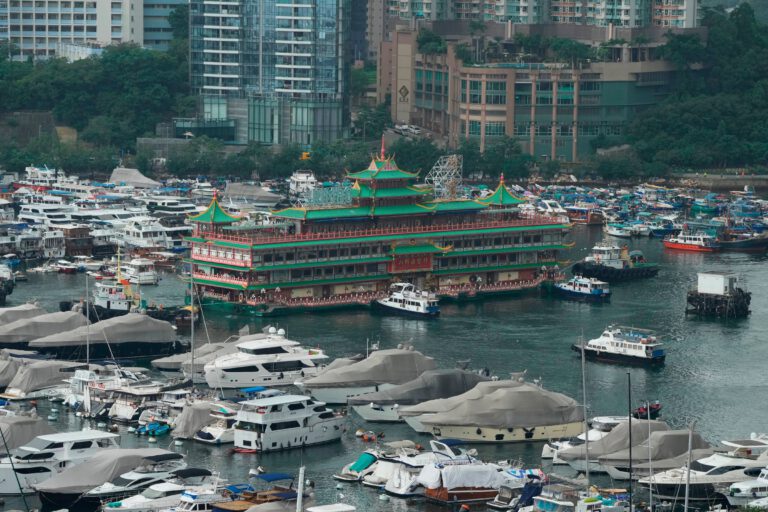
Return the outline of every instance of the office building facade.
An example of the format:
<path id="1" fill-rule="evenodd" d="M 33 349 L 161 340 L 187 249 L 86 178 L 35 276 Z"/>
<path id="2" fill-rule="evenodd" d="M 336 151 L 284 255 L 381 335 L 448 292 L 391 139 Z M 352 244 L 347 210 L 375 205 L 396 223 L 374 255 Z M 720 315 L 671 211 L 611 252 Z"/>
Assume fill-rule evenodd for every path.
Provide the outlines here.
<path id="1" fill-rule="evenodd" d="M 206 133 L 228 141 L 242 143 L 253 141 L 268 144 L 298 143 L 305 146 L 321 140 L 330 141 L 343 136 L 348 126 L 348 89 L 350 62 L 350 0 L 192 0 L 191 5 L 191 85 L 202 101 L 200 119 L 177 122 L 177 131 L 187 129 L 195 133 Z M 225 135 L 216 131 L 224 128 Z"/>

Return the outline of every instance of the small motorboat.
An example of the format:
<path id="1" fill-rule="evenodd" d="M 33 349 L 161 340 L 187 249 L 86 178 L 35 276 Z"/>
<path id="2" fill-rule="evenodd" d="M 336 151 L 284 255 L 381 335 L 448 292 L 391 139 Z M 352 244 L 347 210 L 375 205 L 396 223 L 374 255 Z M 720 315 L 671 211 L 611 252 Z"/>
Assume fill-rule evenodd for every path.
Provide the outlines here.
<path id="1" fill-rule="evenodd" d="M 16 282 L 21 282 L 28 281 L 28 276 L 24 273 L 20 271 L 16 271 L 13 275 Z"/>
<path id="2" fill-rule="evenodd" d="M 390 288 L 390 293 L 386 298 L 375 300 L 374 305 L 386 311 L 414 316 L 427 317 L 434 317 L 439 315 L 440 310 L 437 297 L 433 294 L 429 292 L 416 289 L 415 285 L 408 283 L 393 283 Z"/>
<path id="3" fill-rule="evenodd" d="M 77 273 L 79 268 L 78 265 L 72 263 L 66 260 L 58 260 L 55 265 L 58 273 L 67 274 L 73 274 Z"/>
<path id="4" fill-rule="evenodd" d="M 650 414 L 646 404 L 642 404 L 634 410 L 632 414 L 634 418 L 639 419 L 649 419 L 654 420 L 660 417 L 661 415 L 662 406 L 658 400 L 650 404 Z"/>
<path id="5" fill-rule="evenodd" d="M 610 223 L 604 226 L 603 230 L 605 234 L 613 237 L 624 238 L 631 238 L 633 234 L 631 230 L 625 226 L 620 224 Z"/>
<path id="6" fill-rule="evenodd" d="M 678 250 L 700 252 L 716 252 L 722 248 L 714 236 L 705 233 L 699 232 L 694 234 L 684 233 L 674 235 L 664 239 L 663 244 L 665 248 Z"/>
<path id="7" fill-rule="evenodd" d="M 588 278 L 580 276 L 575 276 L 568 280 L 554 284 L 554 290 L 559 294 L 570 299 L 600 301 L 609 300 L 611 294 L 609 283 L 593 278 Z"/>

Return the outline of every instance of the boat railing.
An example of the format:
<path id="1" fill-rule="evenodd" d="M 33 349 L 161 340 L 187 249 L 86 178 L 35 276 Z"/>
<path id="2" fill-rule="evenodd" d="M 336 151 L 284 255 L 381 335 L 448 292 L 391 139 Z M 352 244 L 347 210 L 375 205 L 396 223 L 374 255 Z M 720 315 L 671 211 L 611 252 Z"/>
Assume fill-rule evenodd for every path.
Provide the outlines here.
<path id="1" fill-rule="evenodd" d="M 550 216 L 535 215 L 511 219 L 474 222 L 459 222 L 422 226 L 396 226 L 368 229 L 328 231 L 276 236 L 238 236 L 219 233 L 196 233 L 196 235 L 212 241 L 220 241 L 240 243 L 247 245 L 296 242 L 322 240 L 409 234 L 431 233 L 440 232 L 531 226 L 549 226 L 563 224 L 562 219 Z"/>

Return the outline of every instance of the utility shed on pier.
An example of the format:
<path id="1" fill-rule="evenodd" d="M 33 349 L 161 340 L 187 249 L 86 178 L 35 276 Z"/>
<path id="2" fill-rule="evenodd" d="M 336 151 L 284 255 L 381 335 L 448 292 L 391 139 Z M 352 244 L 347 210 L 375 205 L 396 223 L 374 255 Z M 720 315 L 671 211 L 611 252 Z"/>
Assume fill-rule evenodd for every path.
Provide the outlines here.
<path id="1" fill-rule="evenodd" d="M 738 279 L 735 274 L 714 271 L 698 272 L 698 284 L 697 288 L 699 293 L 717 295 L 731 295 L 735 292 Z"/>

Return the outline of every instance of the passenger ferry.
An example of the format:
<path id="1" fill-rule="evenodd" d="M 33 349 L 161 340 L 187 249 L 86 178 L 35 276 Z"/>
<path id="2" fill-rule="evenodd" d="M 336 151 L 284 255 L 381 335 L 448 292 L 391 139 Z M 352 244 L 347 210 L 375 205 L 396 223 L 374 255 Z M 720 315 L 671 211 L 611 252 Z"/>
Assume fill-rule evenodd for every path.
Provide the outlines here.
<path id="1" fill-rule="evenodd" d="M 434 294 L 425 291 L 417 290 L 413 284 L 407 283 L 396 283 L 390 286 L 390 294 L 386 297 L 375 301 L 376 305 L 385 310 L 402 314 L 415 316 L 432 317 L 439 315 L 440 311 L 437 298 Z"/>
<path id="2" fill-rule="evenodd" d="M 610 299 L 611 292 L 608 283 L 594 278 L 588 278 L 579 276 L 575 276 L 564 282 L 556 283 L 554 286 L 555 291 L 561 295 L 569 298 L 585 300 L 593 300 L 597 301 Z"/>
<path id="3" fill-rule="evenodd" d="M 241 388 L 249 386 L 288 386 L 298 379 L 314 376 L 329 357 L 321 350 L 304 348 L 297 342 L 285 338 L 285 330 L 271 327 L 266 338 L 248 341 L 237 344 L 237 352 L 224 355 L 204 365 L 205 380 L 212 389 L 230 388 Z"/>
<path id="4" fill-rule="evenodd" d="M 597 338 L 591 340 L 584 344 L 579 343 L 572 345 L 572 349 L 580 354 L 583 350 L 586 359 L 609 362 L 648 365 L 658 365 L 664 363 L 666 355 L 662 343 L 658 341 L 654 332 L 646 329 L 640 329 L 632 327 L 610 326 Z"/>
<path id="5" fill-rule="evenodd" d="M 122 270 L 123 274 L 132 284 L 145 285 L 157 285 L 159 282 L 159 277 L 157 272 L 155 269 L 154 261 L 146 258 L 134 258 L 124 265 Z"/>
<path id="6" fill-rule="evenodd" d="M 560 250 L 568 248 L 562 237 L 571 224 L 557 216 L 521 212 L 518 206 L 525 203 L 500 182 L 493 194 L 481 199 L 433 199 L 429 188 L 415 183 L 419 175 L 401 170 L 393 159 L 382 155 L 373 159 L 367 169 L 347 175 L 351 188 L 335 191 L 344 196 L 329 198 L 327 203 L 272 211 L 269 224 L 249 224 L 221 208 L 216 195 L 206 210 L 188 219 L 194 226 L 194 235 L 186 239 L 191 243 L 190 265 L 206 307 L 265 316 L 291 312 L 346 307 L 366 307 L 389 295 L 390 283 L 413 283 L 416 288 L 434 290 L 437 298 L 465 299 L 538 287 L 543 279 L 542 267 L 556 267 Z"/>
<path id="7" fill-rule="evenodd" d="M 238 412 L 235 427 L 235 452 L 252 453 L 283 450 L 336 441 L 340 440 L 343 432 L 343 427 L 346 417 L 326 407 L 325 403 L 315 401 L 305 395 L 280 395 L 271 397 L 245 401 Z"/>
<path id="8" fill-rule="evenodd" d="M 720 246 L 715 237 L 711 235 L 701 232 L 696 233 L 682 233 L 671 236 L 663 241 L 663 244 L 666 248 L 679 250 L 701 252 L 715 252 L 719 250 Z"/>

